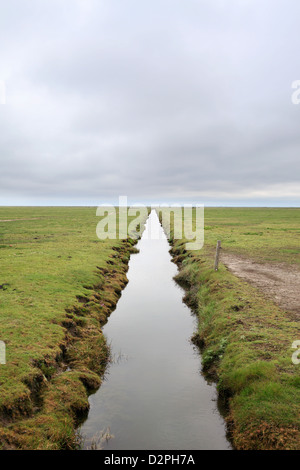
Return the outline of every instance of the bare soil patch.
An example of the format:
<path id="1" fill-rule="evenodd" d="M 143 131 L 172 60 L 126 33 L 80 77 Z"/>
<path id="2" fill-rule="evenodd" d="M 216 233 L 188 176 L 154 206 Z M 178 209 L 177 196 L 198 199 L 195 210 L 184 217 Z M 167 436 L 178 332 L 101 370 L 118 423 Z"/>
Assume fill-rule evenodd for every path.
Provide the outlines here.
<path id="1" fill-rule="evenodd" d="M 295 314 L 298 319 L 300 319 L 300 270 L 297 266 L 280 263 L 259 263 L 255 261 L 238 255 L 221 252 L 221 260 L 226 267 L 235 275 L 247 281 L 259 289 L 269 298 L 282 308 Z"/>

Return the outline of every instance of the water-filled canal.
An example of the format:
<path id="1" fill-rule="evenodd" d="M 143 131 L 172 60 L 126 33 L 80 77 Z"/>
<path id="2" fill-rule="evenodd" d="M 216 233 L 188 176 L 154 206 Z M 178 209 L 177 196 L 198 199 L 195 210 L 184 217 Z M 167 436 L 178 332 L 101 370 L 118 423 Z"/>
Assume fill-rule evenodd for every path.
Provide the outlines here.
<path id="1" fill-rule="evenodd" d="M 81 428 L 81 433 L 85 439 L 85 448 L 89 448 L 92 442 L 99 442 L 99 437 L 107 432 L 108 439 L 102 438 L 101 447 L 107 450 L 138 450 L 231 449 L 230 445 L 226 438 L 226 431 L 224 421 L 219 412 L 217 406 L 215 385 L 207 382 L 200 372 L 201 362 L 198 350 L 190 343 L 190 338 L 196 329 L 196 318 L 182 301 L 183 291 L 172 278 L 177 272 L 177 268 L 171 261 L 168 243 L 160 225 L 156 213 L 152 211 L 142 238 L 137 246 L 141 253 L 131 256 L 128 274 L 129 282 L 123 293 L 115 310 L 104 328 L 104 332 L 111 346 L 114 360 L 109 366 L 103 383 L 97 392 L 90 397 L 90 410 L 88 418 Z M 160 235 L 160 239 L 148 239 L 149 223 Z"/>

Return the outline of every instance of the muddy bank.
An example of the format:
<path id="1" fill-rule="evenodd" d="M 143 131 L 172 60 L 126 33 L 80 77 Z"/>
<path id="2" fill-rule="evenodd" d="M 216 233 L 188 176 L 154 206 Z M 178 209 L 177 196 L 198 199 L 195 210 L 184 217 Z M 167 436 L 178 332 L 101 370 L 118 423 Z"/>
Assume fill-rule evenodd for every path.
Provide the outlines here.
<path id="1" fill-rule="evenodd" d="M 33 361 L 34 373 L 30 376 L 24 376 L 24 383 L 28 387 L 29 393 L 22 399 L 18 399 L 18 403 L 12 403 L 0 410 L 1 427 L 0 432 L 1 448 L 8 449 L 77 449 L 80 444 L 77 433 L 76 428 L 88 411 L 89 407 L 88 397 L 91 391 L 97 389 L 101 384 L 101 379 L 109 357 L 109 349 L 102 332 L 102 327 L 106 322 L 109 315 L 114 310 L 123 289 L 128 281 L 126 276 L 130 254 L 136 251 L 135 240 L 128 239 L 118 243 L 113 249 L 105 265 L 96 268 L 97 283 L 89 286 L 84 286 L 91 294 L 78 296 L 75 304 L 66 310 L 65 319 L 59 324 L 65 331 L 64 341 L 57 346 L 58 353 L 54 351 L 53 356 L 45 357 L 43 361 Z"/>

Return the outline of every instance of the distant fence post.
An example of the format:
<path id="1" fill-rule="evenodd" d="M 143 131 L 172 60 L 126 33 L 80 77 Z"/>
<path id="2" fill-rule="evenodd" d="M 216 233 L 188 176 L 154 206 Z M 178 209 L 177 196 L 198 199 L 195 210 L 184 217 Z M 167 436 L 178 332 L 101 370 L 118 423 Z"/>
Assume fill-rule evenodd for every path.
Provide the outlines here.
<path id="1" fill-rule="evenodd" d="M 219 259 L 221 246 L 221 242 L 222 241 L 218 240 L 216 250 L 215 262 L 214 269 L 216 271 L 218 271 Z"/>

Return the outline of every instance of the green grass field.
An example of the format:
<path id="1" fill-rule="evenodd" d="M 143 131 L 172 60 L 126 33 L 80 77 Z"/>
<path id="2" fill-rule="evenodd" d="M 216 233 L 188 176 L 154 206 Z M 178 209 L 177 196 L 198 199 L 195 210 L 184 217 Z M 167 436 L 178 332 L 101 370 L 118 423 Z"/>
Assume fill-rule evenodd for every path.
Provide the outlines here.
<path id="1" fill-rule="evenodd" d="M 98 240 L 95 227 L 99 221 L 95 208 L 2 208 L 0 210 L 0 260 L 1 264 L 0 279 L 0 340 L 6 343 L 6 365 L 0 365 L 0 417 L 2 425 L 0 436 L 4 447 L 41 448 L 73 448 L 77 446 L 74 425 L 88 407 L 87 391 L 100 385 L 100 376 L 106 364 L 108 352 L 100 326 L 114 307 L 126 282 L 127 263 L 134 241 L 126 243 L 116 240 Z"/>
<path id="2" fill-rule="evenodd" d="M 46 449 L 73 449 L 79 446 L 76 426 L 87 413 L 89 392 L 99 386 L 110 353 L 100 329 L 114 307 L 126 282 L 126 272 L 130 253 L 134 251 L 134 241 L 99 240 L 96 235 L 96 226 L 99 220 L 95 208 L 17 208 L 1 207 L 0 212 L 0 340 L 5 341 L 7 350 L 7 365 L 0 365 L 0 440 L 3 448 Z M 201 251 L 185 252 L 185 240 L 174 240 L 171 232 L 172 255 L 181 268 L 177 279 L 187 288 L 186 302 L 199 313 L 199 329 L 194 339 L 203 348 L 203 368 L 217 379 L 220 394 L 226 398 L 228 407 L 228 424 L 235 447 L 239 449 L 299 449 L 300 415 L 300 381 L 299 366 L 292 364 L 291 342 L 300 339 L 299 322 L 266 298 L 261 292 L 228 272 L 222 264 L 218 272 L 212 271 L 216 240 L 221 239 L 223 248 L 227 252 L 253 258 L 261 263 L 273 262 L 299 266 L 300 209 L 262 209 L 206 208 L 205 213 L 205 246 Z"/>
<path id="3" fill-rule="evenodd" d="M 300 449 L 300 366 L 292 363 L 292 343 L 300 338 L 300 327 L 294 316 L 276 306 L 271 300 L 267 300 L 259 290 L 231 274 L 221 263 L 218 273 L 213 270 L 216 241 L 221 239 L 223 248 L 228 253 L 234 253 L 255 259 L 261 263 L 268 262 L 295 264 L 296 270 L 299 261 L 300 209 L 263 209 L 207 208 L 205 212 L 205 245 L 202 250 L 186 252 L 184 239 L 174 240 L 174 227 L 171 227 L 170 240 L 174 261 L 178 263 L 180 270 L 177 280 L 187 289 L 185 301 L 198 313 L 199 325 L 194 341 L 203 349 L 203 369 L 215 377 L 221 396 L 226 399 L 228 409 L 227 420 L 232 440 L 236 449 Z"/>
<path id="4" fill-rule="evenodd" d="M 205 208 L 205 244 L 204 251 L 214 250 L 216 245 L 216 240 L 222 240 L 222 245 L 226 251 L 243 255 L 257 260 L 261 262 L 279 262 L 300 264 L 300 209 L 296 208 L 277 208 Z"/>

